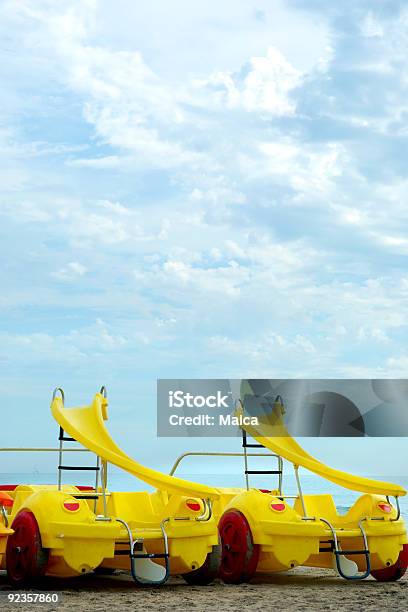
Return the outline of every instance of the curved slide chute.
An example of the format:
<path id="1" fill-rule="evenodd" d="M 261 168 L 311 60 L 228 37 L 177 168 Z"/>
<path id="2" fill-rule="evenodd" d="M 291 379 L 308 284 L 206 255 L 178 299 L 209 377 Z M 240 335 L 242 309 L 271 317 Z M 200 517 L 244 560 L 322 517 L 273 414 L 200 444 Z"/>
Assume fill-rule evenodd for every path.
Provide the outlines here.
<path id="1" fill-rule="evenodd" d="M 316 474 L 332 482 L 350 490 L 372 494 L 378 494 L 392 496 L 404 496 L 407 492 L 404 488 L 396 484 L 354 475 L 328 466 L 316 459 L 304 450 L 288 432 L 282 418 L 283 406 L 280 402 L 276 402 L 270 414 L 259 417 L 257 425 L 242 425 L 243 429 L 261 445 L 298 466 L 303 467 Z M 240 408 L 237 412 L 244 416 L 244 411 Z"/>
<path id="2" fill-rule="evenodd" d="M 219 497 L 219 492 L 215 488 L 174 477 L 146 467 L 135 461 L 129 456 L 114 442 L 105 426 L 107 418 L 107 399 L 101 393 L 97 393 L 90 405 L 72 408 L 66 408 L 62 398 L 58 396 L 54 397 L 51 404 L 52 415 L 61 427 L 74 439 L 104 460 L 115 465 L 150 485 L 156 488 L 172 493 L 213 499 Z"/>

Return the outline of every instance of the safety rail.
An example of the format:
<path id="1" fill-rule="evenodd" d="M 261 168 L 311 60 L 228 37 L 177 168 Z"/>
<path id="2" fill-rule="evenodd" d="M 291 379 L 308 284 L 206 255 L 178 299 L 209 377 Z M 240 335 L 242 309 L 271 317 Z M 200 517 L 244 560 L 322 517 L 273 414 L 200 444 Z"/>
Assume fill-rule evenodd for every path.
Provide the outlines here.
<path id="1" fill-rule="evenodd" d="M 229 457 L 244 457 L 245 453 L 241 452 L 208 452 L 191 451 L 182 454 L 178 456 L 171 469 L 169 475 L 173 476 L 179 465 L 184 458 L 191 456 L 200 456 Z M 248 453 L 248 456 L 269 457 L 273 457 L 280 458 L 279 456 L 273 453 Z"/>
<path id="2" fill-rule="evenodd" d="M 0 447 L 0 452 L 59 452 L 60 450 L 59 448 L 45 447 Z M 64 452 L 93 452 L 88 449 L 84 448 L 73 448 L 69 449 L 64 449 Z"/>
<path id="3" fill-rule="evenodd" d="M 244 452 L 208 452 L 192 451 L 181 454 L 174 463 L 169 473 L 170 475 L 174 475 L 179 465 L 186 457 L 195 456 L 201 457 L 205 456 L 222 457 L 243 457 L 245 461 L 245 474 L 247 489 L 249 485 L 247 477 L 249 471 L 247 468 L 247 457 L 274 457 L 278 459 L 279 469 L 277 472 L 279 475 L 279 497 L 286 499 L 300 499 L 304 517 L 307 517 L 307 513 L 299 476 L 298 471 L 299 467 L 293 464 L 298 491 L 298 495 L 287 495 L 282 492 L 282 487 L 283 481 L 282 477 L 283 469 L 283 459 L 278 454 L 267 452 L 249 452 L 245 450 L 252 447 L 248 444 L 244 448 Z M 255 473 L 259 473 L 259 471 L 254 471 Z"/>
<path id="4" fill-rule="evenodd" d="M 168 538 L 165 526 L 170 520 L 170 518 L 164 518 L 160 524 L 160 530 L 163 541 L 164 553 L 147 553 L 143 548 L 144 542 L 144 538 L 140 537 L 133 538 L 132 530 L 127 522 L 117 517 L 116 521 L 120 523 L 125 529 L 128 535 L 129 551 L 115 551 L 115 554 L 128 554 L 130 559 L 130 568 L 132 577 L 135 583 L 140 586 L 152 585 L 157 586 L 163 584 L 168 580 L 170 573 L 170 560 Z M 146 580 L 137 575 L 135 559 L 154 561 L 156 559 L 164 559 L 164 573 L 157 579 Z M 136 549 L 141 544 L 141 550 Z"/>
<path id="5" fill-rule="evenodd" d="M 246 488 L 249 489 L 248 474 L 279 474 L 279 493 L 282 497 L 282 484 L 283 462 L 282 458 L 278 454 L 267 452 L 247 452 L 245 447 L 243 452 L 209 452 L 191 451 L 181 454 L 174 463 L 169 473 L 169 475 L 173 476 L 182 461 L 187 457 L 195 456 L 204 457 L 243 457 L 245 464 L 245 470 Z M 278 459 L 279 470 L 267 470 L 263 471 L 255 470 L 248 470 L 247 459 L 249 457 L 273 457 Z M 204 521 L 209 519 L 200 519 Z M 283 496 L 288 498 L 291 496 Z"/>
<path id="6" fill-rule="evenodd" d="M 359 521 L 358 526 L 363 540 L 364 548 L 362 549 L 353 549 L 345 550 L 340 547 L 335 527 L 326 519 L 318 516 L 318 520 L 324 523 L 330 530 L 332 537 L 332 551 L 334 555 L 337 571 L 341 577 L 347 580 L 362 580 L 368 577 L 371 572 L 371 568 L 370 549 L 369 551 L 367 536 L 363 527 L 362 523 L 364 519 Z M 350 575 L 345 573 L 341 565 L 340 558 L 343 557 L 353 556 L 354 555 L 364 555 L 366 567 L 362 574 L 358 574 Z M 341 538 L 341 533 L 339 535 Z"/>
<path id="7" fill-rule="evenodd" d="M 6 528 L 9 526 L 9 525 L 8 515 L 2 503 L 0 503 L 0 512 L 3 518 L 4 524 Z"/>

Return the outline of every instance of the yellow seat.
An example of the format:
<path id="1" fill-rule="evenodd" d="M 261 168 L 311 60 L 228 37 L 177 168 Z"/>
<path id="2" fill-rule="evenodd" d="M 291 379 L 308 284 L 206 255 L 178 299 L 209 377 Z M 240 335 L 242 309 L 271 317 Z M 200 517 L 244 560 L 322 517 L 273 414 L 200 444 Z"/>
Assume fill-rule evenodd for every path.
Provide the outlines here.
<path id="1" fill-rule="evenodd" d="M 307 516 L 312 517 L 320 517 L 322 516 L 331 522 L 335 522 L 339 516 L 333 499 L 330 494 L 317 494 L 315 495 L 303 495 Z M 303 510 L 300 498 L 295 499 L 294 510 L 303 516 Z"/>

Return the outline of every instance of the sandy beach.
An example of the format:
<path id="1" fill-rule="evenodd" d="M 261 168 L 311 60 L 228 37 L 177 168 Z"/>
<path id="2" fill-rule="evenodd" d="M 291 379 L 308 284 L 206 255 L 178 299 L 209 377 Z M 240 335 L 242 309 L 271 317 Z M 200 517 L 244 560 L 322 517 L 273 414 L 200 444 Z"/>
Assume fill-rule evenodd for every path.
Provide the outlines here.
<path id="1" fill-rule="evenodd" d="M 200 612 L 208 610 L 232 612 L 244 610 L 265 610 L 276 608 L 283 611 L 350 610 L 408 610 L 408 577 L 396 583 L 379 583 L 371 579 L 358 582 L 346 582 L 335 575 L 334 571 L 299 568 L 292 572 L 273 576 L 258 576 L 251 583 L 238 586 L 228 585 L 219 582 L 207 587 L 188 586 L 181 578 L 172 578 L 167 585 L 154 589 L 137 589 L 128 575 L 121 574 L 110 577 L 98 577 L 91 575 L 68 580 L 48 580 L 40 592 L 58 592 L 59 604 L 19 604 L 7 602 L 7 594 L 13 592 L 4 573 L 0 573 L 0 608 L 7 610 L 21 610 L 98 611 L 125 609 L 130 611 L 149 610 L 161 611 L 174 610 L 193 610 Z M 32 593 L 39 592 L 33 589 Z"/>

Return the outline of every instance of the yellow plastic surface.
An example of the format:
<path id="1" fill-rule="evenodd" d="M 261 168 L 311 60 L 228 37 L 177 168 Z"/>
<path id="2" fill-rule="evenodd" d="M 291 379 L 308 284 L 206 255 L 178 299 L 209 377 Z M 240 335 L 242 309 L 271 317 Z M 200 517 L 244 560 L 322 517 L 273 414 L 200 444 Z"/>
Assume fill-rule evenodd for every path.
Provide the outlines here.
<path id="1" fill-rule="evenodd" d="M 137 462 L 130 457 L 114 442 L 106 428 L 104 422 L 107 418 L 107 399 L 98 392 L 90 405 L 73 408 L 65 408 L 61 397 L 55 397 L 51 404 L 51 410 L 54 417 L 61 427 L 72 437 L 85 447 L 92 451 L 104 460 L 115 465 L 154 487 L 172 493 L 195 496 L 203 498 L 219 498 L 219 493 L 215 488 L 174 477 L 146 467 Z"/>
<path id="2" fill-rule="evenodd" d="M 404 488 L 396 484 L 354 475 L 329 467 L 316 459 L 304 450 L 288 432 L 281 416 L 282 404 L 276 403 L 272 414 L 263 419 L 262 417 L 258 419 L 258 425 L 243 425 L 243 429 L 260 444 L 296 465 L 305 468 L 318 475 L 345 488 L 360 492 L 393 496 L 403 496 L 407 493 Z"/>

